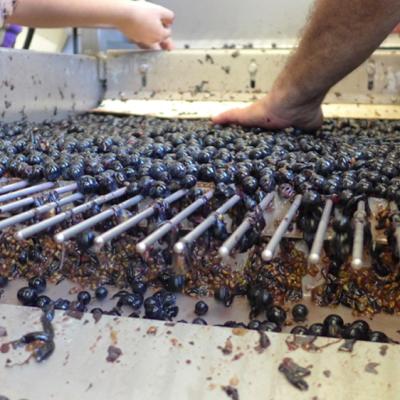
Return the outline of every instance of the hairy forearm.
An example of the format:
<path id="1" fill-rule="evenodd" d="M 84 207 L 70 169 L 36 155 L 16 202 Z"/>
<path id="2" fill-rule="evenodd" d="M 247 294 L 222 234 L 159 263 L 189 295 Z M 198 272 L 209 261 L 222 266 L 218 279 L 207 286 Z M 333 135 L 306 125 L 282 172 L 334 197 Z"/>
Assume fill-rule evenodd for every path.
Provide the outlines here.
<path id="1" fill-rule="evenodd" d="M 331 87 L 366 60 L 393 29 L 400 20 L 400 0 L 317 0 L 309 22 L 305 29 L 298 48 L 291 57 L 288 63 L 276 81 L 274 89 L 282 93 L 284 97 L 292 97 L 293 101 L 316 102 L 321 101 Z"/>
<path id="2" fill-rule="evenodd" d="M 108 26 L 117 26 L 120 20 L 124 18 L 124 11 L 129 4 L 131 0 L 18 0 L 16 8 L 13 14 L 8 18 L 8 22 L 35 27 L 49 28 L 56 27 L 68 27 L 72 26 L 83 27 Z"/>

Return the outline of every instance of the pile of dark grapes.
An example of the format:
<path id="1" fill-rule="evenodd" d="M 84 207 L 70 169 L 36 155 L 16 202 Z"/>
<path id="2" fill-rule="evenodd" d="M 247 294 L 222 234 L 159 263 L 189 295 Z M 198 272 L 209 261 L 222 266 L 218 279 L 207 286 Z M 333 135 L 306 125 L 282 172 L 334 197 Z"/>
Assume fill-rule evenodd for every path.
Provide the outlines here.
<path id="1" fill-rule="evenodd" d="M 0 177 L 15 177 L 28 180 L 32 183 L 43 181 L 77 181 L 79 191 L 89 197 L 110 192 L 120 187 L 128 187 L 125 198 L 140 194 L 159 200 L 182 188 L 191 189 L 188 197 L 178 206 L 186 205 L 203 194 L 197 184 L 205 182 L 215 186 L 215 195 L 210 205 L 196 215 L 200 221 L 215 207 L 238 192 L 243 200 L 229 212 L 235 229 L 248 210 L 254 210 L 267 193 L 276 190 L 284 197 L 293 197 L 297 192 L 304 195 L 296 222 L 303 232 L 305 241 L 311 245 L 326 197 L 333 197 L 336 211 L 332 226 L 335 237 L 324 249 L 330 260 L 327 270 L 326 284 L 316 290 L 313 296 L 320 305 L 341 304 L 366 313 L 399 311 L 400 303 L 398 270 L 391 267 L 398 259 L 388 258 L 388 249 L 375 249 L 373 269 L 357 272 L 357 278 L 346 265 L 352 246 L 351 220 L 359 200 L 372 196 L 400 202 L 400 123 L 392 121 L 327 120 L 318 132 L 309 133 L 294 129 L 279 131 L 216 126 L 201 120 L 167 120 L 152 118 L 86 114 L 57 122 L 30 123 L 26 121 L 10 124 L 0 123 Z M 208 232 L 212 240 L 205 246 L 192 249 L 192 261 L 196 267 L 184 276 L 166 273 L 172 262 L 171 243 L 162 250 L 156 249 L 143 260 L 134 252 L 137 239 L 150 233 L 138 229 L 113 242 L 113 251 L 106 264 L 90 251 L 96 232 L 84 232 L 76 239 L 74 248 L 66 246 L 66 260 L 62 271 L 57 270 L 60 260 L 54 256 L 61 251 L 47 233 L 29 242 L 16 243 L 11 232 L 4 232 L 0 248 L 5 261 L 0 270 L 0 288 L 6 278 L 46 276 L 50 281 L 57 271 L 57 278 L 79 278 L 93 288 L 101 284 L 112 284 L 125 289 L 129 284 L 133 292 L 119 293 L 117 307 L 109 312 L 118 315 L 122 307 L 131 308 L 133 316 L 144 305 L 146 318 L 174 319 L 178 311 L 173 293 L 184 291 L 191 294 L 214 294 L 215 299 L 230 307 L 236 295 L 248 295 L 253 320 L 259 313 L 267 313 L 268 330 L 279 329 L 286 317 L 277 304 L 301 300 L 301 279 L 307 272 L 305 258 L 290 251 L 267 267 L 260 257 L 263 244 L 260 234 L 266 224 L 263 219 L 255 219 L 252 227 L 237 245 L 241 252 L 249 250 L 249 266 L 244 273 L 229 270 L 217 260 L 215 243 L 220 243 L 228 237 L 227 225 L 221 217 Z M 22 304 L 44 306 L 53 301 L 43 294 L 43 280 L 36 278 L 18 294 Z M 84 292 L 73 306 L 79 311 L 87 309 L 90 298 Z M 155 282 L 164 290 L 146 300 L 142 294 Z M 55 308 L 68 309 L 72 306 L 67 299 L 54 299 Z M 204 324 L 205 306 L 200 305 L 195 323 Z M 106 230 L 118 222 L 108 221 L 111 225 L 99 225 L 95 229 Z M 133 263 L 141 278 L 128 274 Z M 388 288 L 397 294 L 395 300 L 386 296 Z M 101 289 L 96 298 L 108 295 Z M 90 216 L 101 211 L 100 207 L 91 211 Z M 53 244 L 49 250 L 46 246 L 50 240 Z"/>
<path id="2" fill-rule="evenodd" d="M 0 125 L 0 175 L 7 175 L 35 181 L 76 180 L 82 193 L 105 193 L 127 184 L 132 194 L 142 193 L 154 197 L 164 197 L 179 188 L 191 188 L 199 181 L 214 182 L 217 186 L 217 192 L 225 198 L 233 193 L 228 185 L 235 183 L 240 191 L 251 198 L 245 203 L 251 205 L 281 184 L 290 184 L 296 192 L 303 193 L 314 191 L 322 195 L 339 194 L 345 201 L 354 196 L 367 195 L 400 200 L 400 181 L 398 161 L 400 154 L 400 126 L 397 122 L 381 121 L 327 120 L 319 132 L 309 134 L 293 129 L 277 132 L 236 127 L 213 126 L 207 121 L 167 120 L 138 117 L 120 117 L 89 114 L 57 122 L 46 122 L 39 124 L 24 122 Z"/>

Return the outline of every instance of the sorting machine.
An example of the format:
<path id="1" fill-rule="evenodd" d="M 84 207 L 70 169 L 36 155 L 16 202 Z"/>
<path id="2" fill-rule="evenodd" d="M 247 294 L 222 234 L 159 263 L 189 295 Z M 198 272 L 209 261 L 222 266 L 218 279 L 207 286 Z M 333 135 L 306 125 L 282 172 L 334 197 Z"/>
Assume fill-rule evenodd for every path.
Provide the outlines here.
<path id="1" fill-rule="evenodd" d="M 400 386 L 395 374 L 399 351 L 397 346 L 398 316 L 382 314 L 364 316 L 373 329 L 383 331 L 392 339 L 389 344 L 357 342 L 352 352 L 342 351 L 343 342 L 334 338 L 319 338 L 315 341 L 294 339 L 287 326 L 282 333 L 267 333 L 270 345 L 263 348 L 259 332 L 237 328 L 192 325 L 104 315 L 98 322 L 87 312 L 77 319 L 57 310 L 54 322 L 56 348 L 51 357 L 42 363 L 26 362 L 28 352 L 23 348 L 6 348 L 9 341 L 40 327 L 40 309 L 18 306 L 16 293 L 24 281 L 16 278 L 3 290 L 0 308 L 1 345 L 0 362 L 4 367 L 0 376 L 0 394 L 11 399 L 79 398 L 90 399 L 109 398 L 178 399 L 263 398 L 340 398 L 350 395 L 354 398 L 395 398 Z M 58 120 L 82 113 L 147 116 L 168 119 L 204 119 L 224 109 L 253 101 L 266 93 L 290 53 L 290 48 L 260 45 L 255 36 L 247 35 L 245 40 L 223 44 L 223 39 L 214 41 L 215 48 L 186 48 L 167 53 L 139 51 L 111 51 L 94 56 L 46 54 L 0 50 L 0 113 L 4 122 Z M 125 186 L 105 194 L 88 197 L 79 192 L 77 182 L 65 180 L 33 182 L 9 176 L 2 178 L 0 190 L 1 237 L 11 229 L 17 242 L 48 234 L 58 246 L 63 246 L 84 232 L 113 217 L 117 211 L 135 209 L 123 221 L 97 233 L 92 251 L 97 252 L 114 244 L 123 234 L 133 232 L 156 214 L 161 206 L 177 204 L 188 196 L 189 189 L 178 189 L 158 203 L 141 194 L 127 198 Z M 312 291 L 327 278 L 323 273 L 324 246 L 333 236 L 331 221 L 335 214 L 335 198 L 324 197 L 323 212 L 310 247 L 304 245 L 302 232 L 296 225 L 296 217 L 302 202 L 302 194 L 286 198 L 276 191 L 267 194 L 257 206 L 265 221 L 260 257 L 265 264 L 281 256 L 280 247 L 282 241 L 290 241 L 301 251 L 314 273 L 304 275 L 302 286 L 303 303 L 310 309 L 309 324 L 333 313 L 341 315 L 348 323 L 361 317 L 346 307 L 322 308 L 312 303 Z M 330 118 L 381 119 L 400 119 L 398 71 L 400 62 L 398 50 L 380 49 L 369 60 L 330 91 L 324 105 L 325 115 Z M 179 209 L 166 221 L 155 227 L 137 242 L 131 254 L 144 255 L 169 235 L 177 240 L 170 245 L 174 254 L 172 268 L 179 273 L 186 272 L 185 255 L 220 218 L 230 221 L 230 213 L 242 199 L 238 192 L 211 209 L 196 226 L 188 218 L 214 197 L 215 186 L 199 182 L 205 195 Z M 378 215 L 385 208 L 394 216 L 399 212 L 395 201 L 376 198 L 360 200 L 350 220 L 353 242 L 349 262 L 355 271 L 371 267 L 371 248 L 389 243 L 385 232 L 376 228 Z M 218 248 L 219 261 L 238 273 L 245 268 L 248 253 L 239 254 L 235 249 L 254 221 L 254 215 L 250 212 L 229 232 L 229 236 Z M 238 298 L 229 309 L 209 298 L 208 322 L 215 325 L 231 320 L 247 322 L 249 310 L 246 298 Z M 308 371 L 304 376 L 309 389 L 302 391 L 289 384 L 281 371 L 289 357 Z M 50 297 L 74 298 L 77 284 L 64 280 L 46 289 Z M 198 299 L 179 294 L 180 319 L 194 319 L 193 306 Z M 394 252 L 398 252 L 400 244 L 400 224 L 393 218 Z M 101 212 L 86 218 L 82 216 L 94 206 L 101 206 Z M 121 351 L 115 362 L 110 362 L 110 346 Z M 36 198 L 51 195 L 54 199 L 38 205 Z"/>

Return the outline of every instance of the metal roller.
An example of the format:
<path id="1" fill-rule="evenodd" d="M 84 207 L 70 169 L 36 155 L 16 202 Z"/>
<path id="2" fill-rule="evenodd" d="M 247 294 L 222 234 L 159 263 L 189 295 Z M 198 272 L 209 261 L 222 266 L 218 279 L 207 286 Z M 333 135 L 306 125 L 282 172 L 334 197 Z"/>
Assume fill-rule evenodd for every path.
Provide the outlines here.
<path id="1" fill-rule="evenodd" d="M 233 249 L 244 235 L 251 227 L 252 221 L 252 216 L 255 214 L 253 213 L 246 217 L 243 221 L 239 226 L 223 244 L 219 249 L 219 253 L 221 257 L 225 257 L 229 255 Z M 270 193 L 259 203 L 258 208 L 261 210 L 263 210 L 270 204 L 274 197 L 274 193 Z"/>
<path id="2" fill-rule="evenodd" d="M 87 219 L 55 235 L 55 239 L 58 243 L 62 243 L 81 233 L 90 228 L 107 219 L 112 217 L 118 209 L 126 209 L 134 206 L 143 200 L 143 196 L 138 195 L 121 203 Z"/>
<path id="3" fill-rule="evenodd" d="M 208 202 L 212 197 L 214 193 L 213 191 L 210 191 L 183 210 L 178 214 L 170 220 L 165 222 L 161 227 L 148 236 L 143 240 L 137 244 L 136 248 L 139 253 L 143 253 L 154 243 L 159 240 L 163 237 L 169 232 L 192 214 L 199 208 Z"/>
<path id="4" fill-rule="evenodd" d="M 325 238 L 326 233 L 329 223 L 329 221 L 333 205 L 332 199 L 328 199 L 325 205 L 323 213 L 317 229 L 309 257 L 309 262 L 313 264 L 320 262 L 320 255 L 323 245 Z"/>
<path id="5" fill-rule="evenodd" d="M 8 218 L 4 220 L 0 221 L 0 231 L 10 226 L 18 224 L 33 218 L 36 216 L 46 213 L 58 207 L 61 207 L 65 205 L 81 199 L 84 197 L 81 193 L 77 193 L 63 198 L 58 201 L 54 201 L 21 213 Z"/>
<path id="6" fill-rule="evenodd" d="M 24 180 L 20 180 L 22 181 L 19 181 L 5 185 L 1 187 L 0 188 L 0 195 L 7 193 L 24 188 L 29 185 L 29 182 Z"/>
<path id="7" fill-rule="evenodd" d="M 203 222 L 194 229 L 178 242 L 174 245 L 174 251 L 178 254 L 183 253 L 187 245 L 195 241 L 199 237 L 214 224 L 219 216 L 224 214 L 241 200 L 240 195 L 234 195 L 220 207 L 206 218 Z"/>
<path id="8" fill-rule="evenodd" d="M 94 199 L 81 205 L 42 221 L 38 223 L 28 227 L 21 230 L 16 233 L 16 238 L 21 240 L 26 239 L 61 222 L 78 214 L 90 210 L 93 206 L 97 204 L 99 205 L 110 201 L 116 198 L 120 197 L 124 195 L 127 189 L 125 188 L 121 188 L 102 196 L 97 197 Z"/>
<path id="9" fill-rule="evenodd" d="M 15 199 L 21 197 L 40 192 L 44 191 L 51 188 L 55 186 L 55 182 L 47 182 L 32 186 L 1 195 L 0 198 L 0 203 Z"/>
<path id="10" fill-rule="evenodd" d="M 35 197 L 29 197 L 19 200 L 0 206 L 0 213 L 7 213 L 19 208 L 21 208 L 31 204 L 35 202 Z M 76 190 L 77 186 L 77 183 L 73 183 L 71 184 L 56 188 L 53 192 L 59 195 Z"/>
<path id="11" fill-rule="evenodd" d="M 366 221 L 365 202 L 363 201 L 359 201 L 357 206 L 357 210 L 354 216 L 355 223 L 354 232 L 354 236 L 352 256 L 352 260 L 351 264 L 354 269 L 358 269 L 362 267 L 363 263 L 364 234 L 364 229 Z"/>
<path id="12" fill-rule="evenodd" d="M 111 229 L 98 236 L 95 240 L 95 244 L 98 249 L 102 247 L 106 243 L 119 236 L 123 233 L 140 223 L 141 221 L 150 217 L 154 215 L 156 211 L 160 204 L 156 203 L 126 221 L 125 221 Z M 162 202 L 168 205 L 180 199 L 185 196 L 188 192 L 188 190 L 182 189 L 169 196 L 162 200 Z"/>
<path id="13" fill-rule="evenodd" d="M 267 246 L 262 253 L 263 260 L 268 261 L 272 259 L 276 249 L 296 214 L 297 211 L 301 204 L 302 199 L 302 195 L 297 195 L 293 203 L 277 229 L 274 233 L 272 237 Z"/>

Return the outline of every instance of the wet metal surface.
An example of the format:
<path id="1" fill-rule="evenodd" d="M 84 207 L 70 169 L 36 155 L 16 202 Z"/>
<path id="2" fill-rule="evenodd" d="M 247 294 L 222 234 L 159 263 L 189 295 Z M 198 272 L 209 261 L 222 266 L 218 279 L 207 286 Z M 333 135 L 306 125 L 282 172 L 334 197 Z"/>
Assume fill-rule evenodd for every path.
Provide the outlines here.
<path id="1" fill-rule="evenodd" d="M 56 350 L 48 360 L 39 365 L 32 361 L 22 366 L 15 364 L 26 359 L 28 353 L 23 348 L 0 353 L 0 365 L 4 366 L 0 378 L 0 395 L 14 399 L 27 398 L 31 400 L 80 398 L 85 400 L 145 398 L 149 400 L 158 399 L 230 399 L 224 395 L 223 387 L 231 386 L 236 389 L 241 400 L 261 398 L 274 399 L 335 399 L 346 398 L 350 392 L 352 399 L 366 400 L 379 398 L 394 399 L 400 389 L 400 384 L 397 378 L 397 365 L 400 354 L 400 347 L 390 345 L 384 357 L 380 354 L 380 344 L 358 342 L 352 353 L 338 352 L 342 342 L 334 339 L 318 339 L 315 344 L 322 350 L 315 352 L 288 349 L 286 341 L 291 335 L 268 333 L 269 346 L 259 353 L 260 337 L 257 332 L 225 328 L 207 327 L 104 316 L 96 322 L 92 315 L 86 314 L 80 319 L 72 318 L 59 311 L 54 321 Z M 7 336 L 0 338 L 1 345 L 21 336 L 28 331 L 40 327 L 40 311 L 25 308 L 2 305 L 0 309 L 0 322 L 7 330 Z M 303 392 L 290 384 L 279 370 L 279 365 L 288 358 L 311 372 L 306 378 L 308 389 Z M 225 354 L 219 349 L 226 347 L 228 342 L 232 352 Z"/>
<path id="2" fill-rule="evenodd" d="M 102 98 L 103 89 L 98 78 L 98 70 L 97 61 L 94 57 L 41 53 L 4 49 L 0 49 L 0 116 L 3 121 L 15 121 L 25 118 L 37 121 L 53 118 L 63 118 L 73 113 L 84 112 L 96 106 Z"/>

